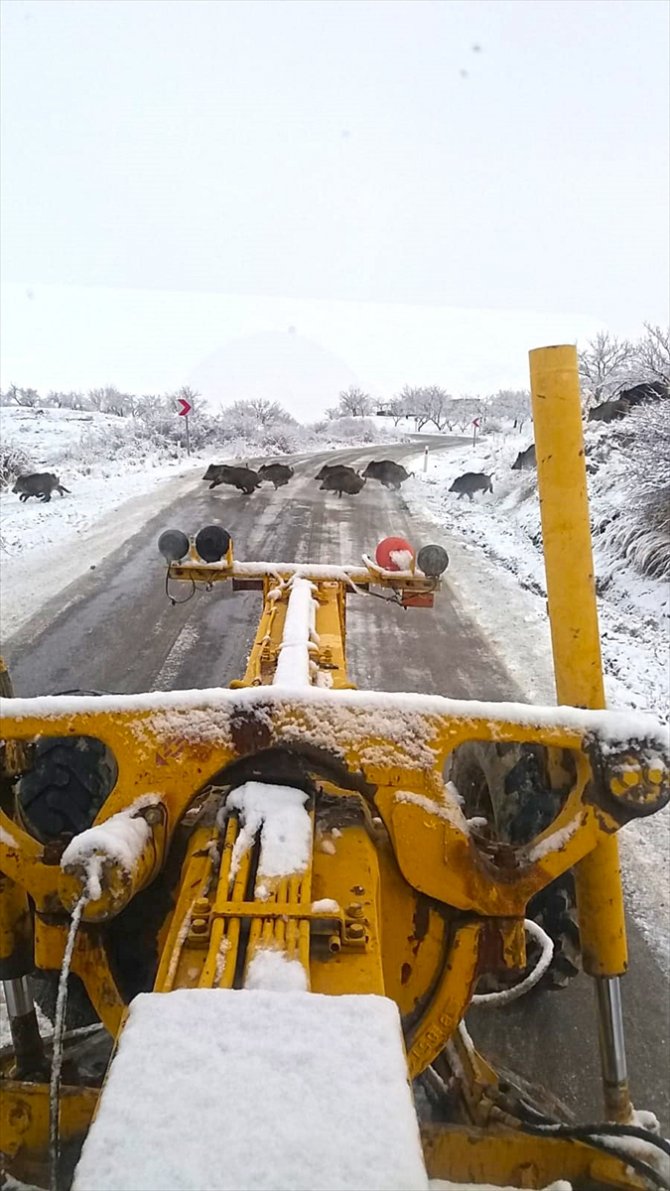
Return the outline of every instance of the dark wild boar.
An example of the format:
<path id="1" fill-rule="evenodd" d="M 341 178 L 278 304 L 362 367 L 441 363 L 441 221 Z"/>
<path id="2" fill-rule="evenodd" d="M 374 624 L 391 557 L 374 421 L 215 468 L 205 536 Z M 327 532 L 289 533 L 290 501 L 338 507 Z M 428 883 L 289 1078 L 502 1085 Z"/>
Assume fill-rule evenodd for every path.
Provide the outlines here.
<path id="1" fill-rule="evenodd" d="M 260 484 L 261 480 L 256 472 L 246 467 L 225 465 L 210 465 L 202 479 L 211 481 L 209 485 L 211 490 L 221 484 L 228 484 L 235 487 L 246 495 L 251 495 Z"/>
<path id="2" fill-rule="evenodd" d="M 331 491 L 336 491 L 339 499 L 344 491 L 347 495 L 354 495 L 361 491 L 366 482 L 365 478 L 359 475 L 352 469 L 347 469 L 343 468 L 332 471 L 325 476 L 320 486 L 320 490 Z"/>
<path id="3" fill-rule="evenodd" d="M 367 478 L 377 479 L 385 487 L 399 490 L 402 483 L 411 475 L 402 465 L 390 460 L 370 461 L 362 474 Z"/>
<path id="4" fill-rule="evenodd" d="M 344 471 L 350 473 L 354 473 L 354 469 L 346 465 L 339 463 L 334 464 L 324 464 L 314 478 L 317 480 L 323 480 L 330 474 L 339 471 Z"/>
<path id="5" fill-rule="evenodd" d="M 617 395 L 617 400 L 626 401 L 631 408 L 644 404 L 670 399 L 670 387 L 661 381 L 653 381 L 638 384 L 628 389 L 620 391 Z"/>
<path id="6" fill-rule="evenodd" d="M 32 496 L 40 498 L 43 503 L 50 502 L 52 491 L 57 490 L 61 496 L 71 491 L 62 485 L 58 477 L 52 473 L 36 473 L 17 477 L 12 491 L 19 494 L 20 501 L 25 502 Z"/>
<path id="7" fill-rule="evenodd" d="M 481 491 L 485 493 L 493 491 L 492 487 L 491 476 L 483 473 L 472 473 L 468 472 L 455 479 L 448 491 L 459 493 L 459 499 L 463 495 L 467 494 L 471 502 L 475 493 Z"/>
<path id="8" fill-rule="evenodd" d="M 275 490 L 280 487 L 286 485 L 293 476 L 294 472 L 293 468 L 287 465 L 278 463 L 264 464 L 258 468 L 258 474 L 261 482 L 273 482 Z"/>
<path id="9" fill-rule="evenodd" d="M 607 423 L 624 418 L 630 411 L 630 406 L 627 400 L 619 399 L 607 401 L 591 409 L 588 415 L 588 421 L 601 421 Z"/>
<path id="10" fill-rule="evenodd" d="M 536 461 L 535 444 L 533 443 L 526 449 L 518 454 L 516 460 L 512 465 L 511 470 L 524 470 L 536 467 Z"/>

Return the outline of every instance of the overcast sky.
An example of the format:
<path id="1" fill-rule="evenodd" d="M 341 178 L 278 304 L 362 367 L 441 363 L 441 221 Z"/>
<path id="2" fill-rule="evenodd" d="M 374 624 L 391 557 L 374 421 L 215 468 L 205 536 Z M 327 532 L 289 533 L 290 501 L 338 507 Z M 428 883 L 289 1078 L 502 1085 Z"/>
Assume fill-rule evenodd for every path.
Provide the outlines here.
<path id="1" fill-rule="evenodd" d="M 333 401 L 333 387 L 355 380 L 379 393 L 413 382 L 439 382 L 457 392 L 525 382 L 527 347 L 584 336 L 603 325 L 625 334 L 668 318 L 668 6 L 664 0 L 255 0 L 4 0 L 2 180 L 3 383 L 65 388 L 114 382 L 144 392 L 195 381 L 210 396 L 278 395 L 303 415 Z"/>

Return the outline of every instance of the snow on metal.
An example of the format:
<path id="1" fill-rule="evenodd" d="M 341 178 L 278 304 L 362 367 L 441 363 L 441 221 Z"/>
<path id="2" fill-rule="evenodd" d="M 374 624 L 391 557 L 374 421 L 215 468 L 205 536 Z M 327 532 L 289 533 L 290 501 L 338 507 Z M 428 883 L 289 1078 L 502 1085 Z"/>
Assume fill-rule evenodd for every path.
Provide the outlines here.
<path id="1" fill-rule="evenodd" d="M 215 1187 L 221 1191 L 399 1191 L 428 1191 L 415 1108 L 409 1086 L 398 1009 L 390 1000 L 375 995 L 333 997 L 302 992 L 199 990 L 140 995 L 134 1000 L 74 1177 L 73 1191 L 116 1191 L 123 1187 L 151 1191 L 161 1187 L 189 1191 Z"/>
<path id="2" fill-rule="evenodd" d="M 100 863 L 106 859 L 112 859 L 128 873 L 132 872 L 150 835 L 150 826 L 140 812 L 145 808 L 159 804 L 161 800 L 158 795 L 144 795 L 137 799 L 126 809 L 110 817 L 103 823 L 85 830 L 74 837 L 63 852 L 60 863 L 63 871 L 70 871 L 80 866 L 89 872 L 88 894 L 93 901 L 100 897 Z"/>
<path id="3" fill-rule="evenodd" d="M 311 634 L 314 628 L 316 606 L 312 593 L 314 589 L 313 584 L 305 578 L 295 577 L 290 581 L 290 590 L 281 646 L 272 686 L 283 688 L 310 687 L 310 646 Z"/>
<path id="4" fill-rule="evenodd" d="M 251 990 L 260 990 L 280 992 L 297 991 L 307 991 L 307 976 L 302 963 L 296 959 L 290 959 L 284 951 L 278 948 L 263 947 L 256 950 L 249 964 L 245 981 L 245 988 Z"/>
<path id="5" fill-rule="evenodd" d="M 312 835 L 311 820 L 304 806 L 308 796 L 305 792 L 289 787 L 249 781 L 231 793 L 227 798 L 225 811 L 238 810 L 240 817 L 240 830 L 234 846 L 231 862 L 231 878 L 236 874 L 242 857 L 252 845 L 260 831 L 260 853 L 257 872 L 258 882 L 304 872 L 308 866 L 312 848 Z"/>
<path id="6" fill-rule="evenodd" d="M 0 715 L 20 718 L 40 716 L 46 719 L 65 715 L 151 711 L 166 729 L 174 715 L 174 728 L 197 738 L 208 725 L 221 737 L 224 728 L 225 714 L 270 705 L 290 707 L 298 698 L 301 705 L 314 710 L 320 718 L 326 713 L 346 716 L 347 711 L 364 711 L 374 717 L 381 736 L 398 731 L 404 719 L 409 723 L 413 716 L 458 717 L 463 719 L 488 721 L 495 734 L 495 721 L 504 720 L 524 726 L 590 733 L 603 744 L 619 747 L 629 741 L 642 741 L 665 756 L 669 749 L 668 728 L 649 715 L 631 710 L 610 711 L 588 710 L 565 706 L 541 706 L 525 703 L 469 701 L 420 694 L 305 688 L 293 694 L 290 690 L 264 687 L 241 690 L 214 688 L 200 690 L 144 693 L 135 695 L 79 696 L 45 696 L 28 699 L 0 699 Z"/>

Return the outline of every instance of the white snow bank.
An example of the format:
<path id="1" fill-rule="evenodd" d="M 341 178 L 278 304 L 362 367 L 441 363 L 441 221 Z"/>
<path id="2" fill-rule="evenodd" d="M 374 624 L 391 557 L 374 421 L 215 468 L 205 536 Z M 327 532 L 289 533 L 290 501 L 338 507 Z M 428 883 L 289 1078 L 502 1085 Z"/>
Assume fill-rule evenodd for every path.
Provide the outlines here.
<path id="1" fill-rule="evenodd" d="M 310 641 L 315 625 L 316 603 L 312 594 L 314 587 L 307 579 L 296 576 L 290 580 L 290 589 L 280 651 L 273 681 L 274 687 L 310 687 Z"/>
<path id="2" fill-rule="evenodd" d="M 15 632 L 49 600 L 82 576 L 93 570 L 166 506 L 195 487 L 200 473 L 192 462 L 124 475 L 118 482 L 88 477 L 72 483 L 72 492 L 64 497 L 56 496 L 47 504 L 31 500 L 24 504 L 8 490 L 0 491 L 0 619 L 5 640 Z"/>
<path id="3" fill-rule="evenodd" d="M 164 1187 L 176 1191 L 240 1191 L 427 1191 L 428 1184 L 407 1072 L 398 1012 L 393 1002 L 379 996 L 326 996 L 292 991 L 283 995 L 262 991 L 182 990 L 165 994 L 143 994 L 135 998 L 75 1175 L 72 1191 L 153 1191 Z"/>
<path id="4" fill-rule="evenodd" d="M 260 830 L 260 854 L 257 872 L 258 880 L 277 878 L 305 871 L 310 861 L 312 840 L 311 820 L 304 806 L 308 796 L 303 792 L 289 787 L 253 782 L 248 782 L 231 793 L 227 798 L 225 811 L 235 810 L 239 811 L 241 828 L 234 846 L 231 863 L 231 877 L 235 876 L 243 855 L 251 847 L 256 836 Z"/>
<path id="5" fill-rule="evenodd" d="M 278 948 L 264 947 L 256 950 L 248 967 L 245 982 L 245 989 L 282 992 L 307 990 L 307 979 L 304 967 L 299 960 L 290 958 Z"/>
<path id="6" fill-rule="evenodd" d="M 492 565 L 488 592 L 491 603 L 501 600 L 504 584 L 497 581 L 496 572 L 513 574 L 522 590 L 533 595 L 536 612 L 546 619 L 546 588 L 536 470 L 511 471 L 516 454 L 532 441 L 532 427 L 523 434 L 493 434 L 447 452 L 430 455 L 428 474 L 419 473 L 403 486 L 404 497 L 415 511 L 427 513 L 447 532 L 467 541 Z M 602 446 L 597 435 L 611 434 L 611 427 L 587 426 L 588 483 L 604 674 L 608 700 L 622 706 L 651 709 L 667 720 L 670 715 L 670 689 L 667 678 L 670 661 L 670 589 L 666 582 L 641 575 L 626 557 L 617 556 L 608 535 L 609 525 L 627 505 L 636 501 L 626 463 L 625 451 L 610 450 L 601 466 L 596 461 Z M 475 497 L 472 502 L 448 491 L 454 477 L 469 471 L 493 472 L 493 494 Z M 509 608 L 510 622 L 521 609 L 516 600 Z"/>

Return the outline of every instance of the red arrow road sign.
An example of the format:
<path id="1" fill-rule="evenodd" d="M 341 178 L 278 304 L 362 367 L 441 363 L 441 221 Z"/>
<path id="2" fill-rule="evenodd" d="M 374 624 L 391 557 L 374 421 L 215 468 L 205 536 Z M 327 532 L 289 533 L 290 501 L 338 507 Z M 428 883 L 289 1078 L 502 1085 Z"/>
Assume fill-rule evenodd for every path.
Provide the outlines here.
<path id="1" fill-rule="evenodd" d="M 481 423 L 481 419 L 482 418 L 478 417 L 474 419 L 473 420 L 472 425 L 476 427 L 479 427 Z"/>
<path id="2" fill-rule="evenodd" d="M 178 412 L 178 416 L 187 416 L 192 408 L 191 404 L 185 399 L 180 397 L 178 400 L 179 403 L 182 408 Z"/>

